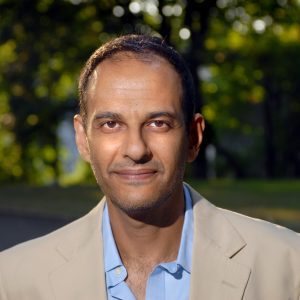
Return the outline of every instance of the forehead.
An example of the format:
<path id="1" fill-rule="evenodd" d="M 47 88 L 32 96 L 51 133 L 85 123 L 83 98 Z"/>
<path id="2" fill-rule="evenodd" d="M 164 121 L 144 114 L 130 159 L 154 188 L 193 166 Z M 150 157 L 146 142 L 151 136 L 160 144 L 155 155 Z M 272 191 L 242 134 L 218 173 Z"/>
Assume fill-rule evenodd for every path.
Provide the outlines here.
<path id="1" fill-rule="evenodd" d="M 97 66 L 92 75 L 89 83 L 88 92 L 88 106 L 92 104 L 96 100 L 113 98 L 124 95 L 127 99 L 136 98 L 153 100 L 152 93 L 157 95 L 159 93 L 159 100 L 164 101 L 170 98 L 181 99 L 182 92 L 180 78 L 173 66 L 165 59 L 159 56 L 153 54 L 145 56 L 136 55 L 131 53 L 122 53 L 106 59 Z"/>
<path id="2" fill-rule="evenodd" d="M 96 87 L 94 86 L 100 83 L 105 79 L 107 79 L 107 75 L 114 73 L 114 77 L 110 76 L 108 79 L 112 81 L 125 74 L 133 76 L 141 72 L 142 68 L 145 76 L 139 77 L 140 81 L 150 75 L 158 77 L 163 73 L 169 77 L 171 76 L 172 78 L 180 81 L 180 76 L 172 65 L 164 58 L 155 54 L 151 53 L 141 53 L 125 52 L 115 53 L 112 57 L 107 58 L 100 63 L 94 70 L 91 74 L 88 86 L 88 91 Z M 180 87 L 181 89 L 181 82 L 179 82 Z M 157 71 L 157 74 L 154 72 Z"/>

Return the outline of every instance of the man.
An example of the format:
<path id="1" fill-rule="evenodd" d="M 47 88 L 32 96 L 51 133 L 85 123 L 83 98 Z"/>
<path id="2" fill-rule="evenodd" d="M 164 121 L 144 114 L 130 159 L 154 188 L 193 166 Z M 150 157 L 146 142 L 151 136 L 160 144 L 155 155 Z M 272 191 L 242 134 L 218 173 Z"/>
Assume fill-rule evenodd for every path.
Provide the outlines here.
<path id="1" fill-rule="evenodd" d="M 194 111 L 194 90 L 190 73 L 179 54 L 159 38 L 144 36 L 130 35 L 118 38 L 102 46 L 90 57 L 82 73 L 79 84 L 80 100 L 80 114 L 74 117 L 77 144 L 81 156 L 90 163 L 98 183 L 105 195 L 99 205 L 86 216 L 44 237 L 22 244 L 2 253 L 0 257 L 0 300 L 41 300 L 152 299 L 256 300 L 300 300 L 300 238 L 298 234 L 287 229 L 214 207 L 183 181 L 185 163 L 193 161 L 197 155 L 202 139 L 204 124 L 202 116 Z"/>

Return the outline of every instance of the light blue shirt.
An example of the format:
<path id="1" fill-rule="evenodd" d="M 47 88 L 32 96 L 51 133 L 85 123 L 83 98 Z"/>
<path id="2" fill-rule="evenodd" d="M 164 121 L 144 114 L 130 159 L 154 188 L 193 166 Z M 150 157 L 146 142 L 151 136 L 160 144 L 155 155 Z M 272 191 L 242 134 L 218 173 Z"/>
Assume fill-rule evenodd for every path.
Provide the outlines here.
<path id="1" fill-rule="evenodd" d="M 149 276 L 146 289 L 146 300 L 185 300 L 189 299 L 190 281 L 192 261 L 193 227 L 193 221 L 192 202 L 189 190 L 184 185 L 185 209 L 185 214 L 181 240 L 178 255 L 176 261 L 158 264 Z M 117 249 L 112 232 L 110 224 L 107 206 L 105 206 L 104 211 L 102 225 L 102 230 L 104 245 L 104 260 L 107 294 L 109 300 L 119 299 L 122 300 L 135 300 L 135 297 L 126 283 L 127 272 L 122 262 Z"/>

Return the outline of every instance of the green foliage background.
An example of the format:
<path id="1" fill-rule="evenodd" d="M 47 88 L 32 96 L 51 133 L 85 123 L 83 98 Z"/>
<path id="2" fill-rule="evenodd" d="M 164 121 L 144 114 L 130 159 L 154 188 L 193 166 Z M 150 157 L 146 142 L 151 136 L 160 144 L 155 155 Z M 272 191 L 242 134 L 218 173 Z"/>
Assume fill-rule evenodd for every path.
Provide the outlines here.
<path id="1" fill-rule="evenodd" d="M 198 159 L 188 171 L 190 176 L 205 177 L 209 176 L 243 178 L 248 177 L 300 177 L 300 171 L 300 86 L 299 82 L 300 74 L 300 0 L 268 0 L 255 2 L 246 0 L 196 0 L 192 1 L 122 0 L 114 1 L 98 0 L 0 0 L 0 183 L 19 182 L 42 184 L 76 182 L 91 178 L 88 167 L 78 162 L 77 171 L 72 175 L 66 175 L 61 162 L 68 154 L 59 141 L 57 130 L 59 123 L 77 110 L 77 80 L 81 67 L 92 52 L 104 42 L 115 36 L 126 33 L 145 33 L 160 34 L 183 54 L 190 66 L 198 89 L 199 106 L 208 122 L 202 151 Z M 216 150 L 216 161 L 210 162 L 205 154 L 212 144 Z"/>

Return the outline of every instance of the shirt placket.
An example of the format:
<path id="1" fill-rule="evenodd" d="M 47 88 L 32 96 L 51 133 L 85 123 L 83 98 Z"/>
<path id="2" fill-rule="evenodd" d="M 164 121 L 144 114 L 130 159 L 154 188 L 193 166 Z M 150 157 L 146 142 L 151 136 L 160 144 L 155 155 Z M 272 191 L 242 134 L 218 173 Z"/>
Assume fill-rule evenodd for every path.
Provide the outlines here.
<path id="1" fill-rule="evenodd" d="M 128 300 L 136 300 L 133 294 L 130 289 L 125 282 L 126 276 L 127 278 L 127 273 L 125 267 L 123 266 L 119 266 L 109 272 L 110 274 L 109 273 L 110 280 L 108 280 L 114 284 L 108 288 L 109 295 L 109 299 Z"/>
<path id="2" fill-rule="evenodd" d="M 157 266 L 148 278 L 146 290 L 146 300 L 154 300 L 152 299 L 159 300 L 165 300 L 165 280 L 164 271 L 162 267 L 161 266 Z"/>

